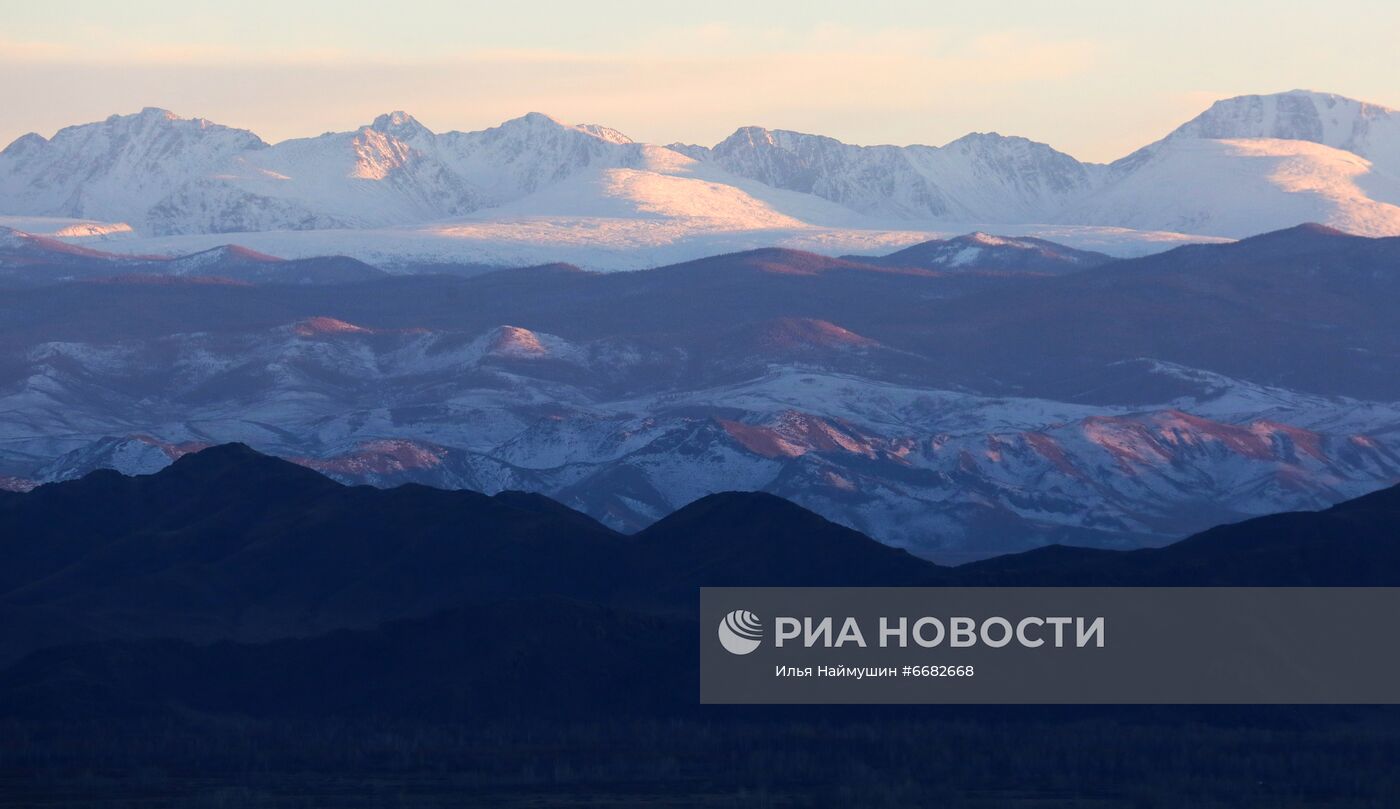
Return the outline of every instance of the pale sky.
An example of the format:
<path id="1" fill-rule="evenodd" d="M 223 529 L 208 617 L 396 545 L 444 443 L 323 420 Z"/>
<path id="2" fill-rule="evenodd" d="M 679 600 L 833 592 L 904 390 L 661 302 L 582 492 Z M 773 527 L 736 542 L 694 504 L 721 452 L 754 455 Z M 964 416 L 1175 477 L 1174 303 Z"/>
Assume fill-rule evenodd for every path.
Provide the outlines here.
<path id="1" fill-rule="evenodd" d="M 0 146 L 31 130 L 50 137 L 57 128 L 153 106 L 252 130 L 270 141 L 354 128 L 389 110 L 405 109 L 435 131 L 480 129 L 533 110 L 575 123 L 604 123 L 642 141 L 713 144 L 744 124 L 827 134 L 851 143 L 945 143 L 970 131 L 996 131 L 1040 140 L 1085 160 L 1109 161 L 1155 139 L 1222 97 L 1309 87 L 1400 108 L 1400 3 L 1355 0 L 1139 3 L 1134 0 L 982 3 L 731 0 L 677 3 L 612 0 L 505 2 L 305 0 L 62 2 L 0 0 Z"/>

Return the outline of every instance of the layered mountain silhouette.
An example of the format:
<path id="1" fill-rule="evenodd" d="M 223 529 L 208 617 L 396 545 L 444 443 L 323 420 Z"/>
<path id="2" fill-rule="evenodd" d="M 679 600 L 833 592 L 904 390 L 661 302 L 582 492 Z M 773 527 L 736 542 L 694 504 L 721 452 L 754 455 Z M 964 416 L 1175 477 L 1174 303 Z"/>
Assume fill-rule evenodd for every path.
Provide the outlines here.
<path id="1" fill-rule="evenodd" d="M 886 265 L 768 247 L 631 273 L 592 273 L 562 264 L 459 276 L 386 277 L 341 284 L 202 283 L 196 275 L 164 276 L 165 282 L 53 283 L 10 291 L 0 301 L 0 409 L 7 413 L 0 462 L 5 487 L 21 489 L 107 467 L 146 473 L 199 446 L 238 439 L 346 482 L 544 493 L 620 532 L 633 533 L 706 494 L 727 488 L 768 491 L 878 539 L 948 563 L 1057 543 L 1119 548 L 1161 545 L 1218 524 L 1278 511 L 1320 508 L 1400 481 L 1400 447 L 1393 438 L 1400 390 L 1394 310 L 1400 306 L 1400 240 L 1349 236 L 1321 226 L 1304 226 L 1223 245 L 1202 245 L 1066 271 L 1078 254 L 1032 242 L 962 245 L 980 257 L 952 267 L 893 256 Z M 929 255 L 948 257 L 949 243 L 929 244 Z M 1035 258 L 1031 265 L 991 259 L 1004 255 Z"/>
<path id="2" fill-rule="evenodd" d="M 73 245 L 63 241 L 0 226 L 0 284 L 7 286 L 31 286 L 84 280 L 117 283 L 209 281 L 256 284 L 343 284 L 385 277 L 386 273 L 364 262 L 344 256 L 318 256 L 287 260 L 230 244 L 177 256 L 124 254 Z"/>
<path id="3" fill-rule="evenodd" d="M 468 717 L 653 715 L 688 711 L 694 704 L 695 613 L 700 586 L 1127 585 L 1400 585 L 1400 487 L 1320 511 L 1273 516 L 1215 529 L 1164 549 L 1117 553 L 1058 547 L 956 568 L 939 566 L 890 548 L 769 494 L 724 493 L 704 498 L 629 538 L 542 497 L 512 493 L 494 497 L 410 485 L 388 491 L 344 486 L 300 466 L 259 454 L 241 445 L 224 445 L 186 456 L 155 475 L 130 478 L 109 471 L 0 498 L 0 624 L 5 627 L 0 688 L 0 713 L 36 717 L 149 714 L 175 709 L 263 716 L 343 716 Z M 572 662 L 567 679 L 550 667 L 562 657 Z"/>
<path id="4" fill-rule="evenodd" d="M 1398 393 L 1385 366 L 1395 339 L 1389 314 L 1399 295 L 1400 238 L 1358 238 L 1318 225 L 1305 225 L 1228 244 L 1185 246 L 1147 257 L 1094 266 L 1098 259 L 1059 247 L 1011 248 L 1049 261 L 1064 255 L 1088 268 L 1056 278 L 1021 277 L 1000 261 L 941 272 L 893 254 L 873 263 L 773 248 L 717 256 L 637 273 L 599 274 L 556 265 L 491 273 L 473 278 L 407 277 L 337 288 L 227 290 L 197 287 L 53 285 L 16 294 L 0 333 L 4 340 L 116 340 L 198 332 L 231 333 L 265 329 L 323 315 L 376 330 L 448 330 L 471 336 L 508 324 L 574 341 L 629 339 L 679 347 L 720 330 L 793 317 L 824 321 L 906 353 L 936 360 L 937 374 L 919 373 L 925 383 L 974 386 L 989 392 L 1068 394 L 1050 374 L 1083 386 L 1088 397 L 1103 366 L 1145 357 L 1259 382 L 1330 394 L 1389 397 Z M 59 310 L 91 312 L 90 318 L 59 318 Z M 1049 265 L 1033 265 L 1030 276 L 1055 272 Z"/>

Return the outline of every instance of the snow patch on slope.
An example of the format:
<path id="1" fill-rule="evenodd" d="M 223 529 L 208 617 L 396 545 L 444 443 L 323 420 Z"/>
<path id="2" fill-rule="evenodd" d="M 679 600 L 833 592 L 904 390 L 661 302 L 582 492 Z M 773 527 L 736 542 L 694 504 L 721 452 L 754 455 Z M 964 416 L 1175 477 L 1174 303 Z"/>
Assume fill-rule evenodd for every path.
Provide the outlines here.
<path id="1" fill-rule="evenodd" d="M 1243 237 L 1273 229 L 1278 222 L 1318 222 L 1361 235 L 1400 234 L 1400 178 L 1376 170 L 1369 161 L 1349 152 L 1308 141 L 1273 139 L 1181 139 L 1167 140 L 1116 182 L 1087 202 L 1063 215 L 1062 221 L 1107 221 L 1136 228 L 1170 230 Z"/>

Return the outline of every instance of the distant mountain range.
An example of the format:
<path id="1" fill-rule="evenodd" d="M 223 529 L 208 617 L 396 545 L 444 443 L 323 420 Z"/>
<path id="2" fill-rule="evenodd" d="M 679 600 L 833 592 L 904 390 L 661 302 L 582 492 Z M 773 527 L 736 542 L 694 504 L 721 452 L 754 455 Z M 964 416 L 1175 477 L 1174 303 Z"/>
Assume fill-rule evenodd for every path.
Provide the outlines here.
<path id="1" fill-rule="evenodd" d="M 1085 164 L 1042 143 L 994 134 L 972 134 L 942 146 L 855 146 L 817 135 L 745 126 L 714 147 L 642 144 L 606 127 L 568 125 L 536 112 L 483 131 L 434 133 L 403 112 L 385 114 L 358 130 L 268 144 L 253 133 L 153 108 L 61 130 L 50 138 L 29 133 L 0 152 L 0 213 L 23 231 L 22 217 L 60 217 L 53 230 L 69 239 L 116 238 L 126 251 L 192 252 L 212 246 L 207 234 L 241 234 L 223 241 L 290 258 L 342 251 L 378 263 L 421 263 L 435 256 L 490 265 L 564 258 L 600 267 L 635 266 L 768 243 L 830 248 L 830 252 L 876 252 L 920 240 L 917 233 L 981 224 L 1015 235 L 1055 234 L 1081 247 L 1174 237 L 1162 233 L 1239 238 L 1311 221 L 1363 235 L 1400 235 L 1400 112 L 1324 93 L 1295 92 L 1225 99 L 1159 140 L 1109 165 Z M 343 234 L 369 229 L 373 239 Z"/>
<path id="2" fill-rule="evenodd" d="M 543 497 L 511 492 L 491 496 L 410 486 L 389 490 L 343 487 L 309 470 L 229 444 L 186 456 L 156 475 L 130 478 L 106 471 L 0 500 L 0 716 L 48 719 L 204 713 L 283 717 L 378 716 L 464 720 L 681 715 L 695 711 L 695 613 L 699 586 L 1099 585 L 1394 586 L 1400 583 L 1400 489 L 1390 489 L 1319 512 L 1278 515 L 1218 528 L 1166 548 L 1120 553 L 1058 547 L 952 569 L 927 563 L 767 494 L 720 493 L 701 499 L 634 536 L 624 536 Z M 550 664 L 563 656 L 570 662 L 566 679 Z"/>
<path id="3" fill-rule="evenodd" d="M 947 272 L 966 270 L 989 272 L 1015 272 L 1061 274 L 1103 265 L 1114 259 L 1100 252 L 1077 250 L 1035 237 L 1006 237 L 976 232 L 953 238 L 929 240 L 882 256 L 846 256 L 848 260 L 869 264 L 898 268 L 916 268 Z"/>
<path id="4" fill-rule="evenodd" d="M 303 284 L 322 283 L 347 283 L 384 277 L 386 273 L 363 262 L 343 256 L 322 256 L 288 260 L 233 245 L 223 245 L 187 255 L 173 256 L 129 255 L 73 245 L 57 239 L 0 226 L 0 286 L 46 284 L 77 280 L 124 280 L 129 282 L 191 279 L 204 282 Z"/>
<path id="5" fill-rule="evenodd" d="M 348 256 L 316 256 L 288 260 L 229 243 L 186 255 L 133 255 L 71 244 L 59 239 L 0 226 L 0 286 L 35 286 L 73 281 L 238 283 L 299 285 L 352 283 L 386 277 L 391 274 Z M 884 255 L 844 257 L 847 263 L 868 268 L 886 267 L 903 272 L 1059 274 L 1099 266 L 1115 259 L 1105 254 L 1074 249 L 1032 237 L 1007 237 L 973 233 L 949 239 L 933 239 Z M 472 264 L 441 264 L 419 268 L 422 274 L 476 275 L 500 269 Z"/>
<path id="6" fill-rule="evenodd" d="M 927 244 L 875 260 L 840 259 L 782 249 L 749 250 L 636 273 L 593 273 L 558 264 L 471 276 L 372 277 L 351 283 L 266 284 L 284 265 L 234 250 L 209 255 L 192 272 L 254 273 L 254 281 L 214 283 L 199 275 L 149 275 L 193 260 L 151 261 L 81 283 L 32 283 L 0 297 L 0 485 L 17 490 L 110 466 L 128 472 L 153 472 L 193 449 L 237 439 L 349 482 L 542 492 L 619 530 L 636 531 L 697 498 L 726 488 L 770 491 L 881 540 L 938 560 L 961 561 L 1057 542 L 1119 548 L 1161 544 L 1221 522 L 1338 502 L 1400 481 L 1400 345 L 1393 313 L 1400 308 L 1400 238 L 1358 238 L 1319 226 L 1304 226 L 1222 245 L 1189 246 L 1141 259 L 1115 260 L 1041 241 L 978 235 Z M 49 278 L 114 261 L 59 245 Z M 326 259 L 329 267 L 364 272 L 357 261 Z"/>

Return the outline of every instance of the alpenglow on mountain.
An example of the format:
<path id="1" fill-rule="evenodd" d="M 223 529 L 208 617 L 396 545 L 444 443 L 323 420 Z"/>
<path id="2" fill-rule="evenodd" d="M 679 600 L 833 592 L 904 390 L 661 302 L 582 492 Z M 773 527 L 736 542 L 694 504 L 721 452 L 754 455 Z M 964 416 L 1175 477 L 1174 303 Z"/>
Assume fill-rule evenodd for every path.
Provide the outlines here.
<path id="1" fill-rule="evenodd" d="M 0 495 L 110 467 L 145 474 L 207 443 L 241 441 L 352 483 L 538 492 L 630 533 L 711 492 L 738 489 L 773 493 L 888 543 L 948 562 L 1056 543 L 1111 547 L 1155 546 L 1215 524 L 1338 502 L 1400 481 L 1400 364 L 1394 314 L 1400 307 L 1400 238 L 1357 238 L 1314 224 L 1221 245 L 1193 245 L 1138 259 L 1116 260 L 1035 240 L 969 235 L 865 262 L 769 248 L 637 272 L 592 273 L 559 264 L 482 274 L 389 276 L 349 259 L 282 261 L 233 249 L 141 263 L 0 230 L 0 271 L 10 255 L 22 277 L 0 300 Z"/>
<path id="2" fill-rule="evenodd" d="M 818 229 L 932 228 L 953 223 L 1109 227 L 1236 238 L 1312 220 L 1361 235 L 1400 235 L 1400 112 L 1328 94 L 1294 91 L 1224 100 L 1159 140 L 1109 165 L 1084 163 L 1043 143 L 991 133 L 967 135 L 943 146 L 855 146 L 822 136 L 747 126 L 713 147 L 642 144 L 606 127 L 568 125 L 536 112 L 483 131 L 434 133 L 405 112 L 389 113 L 356 130 L 269 144 L 251 132 L 153 109 L 60 130 L 50 138 L 25 134 L 0 153 L 0 216 L 60 217 L 128 224 L 141 236 L 422 227 L 432 222 L 434 233 L 469 236 L 504 220 L 521 239 L 535 238 L 543 222 L 552 234 L 587 231 L 645 247 L 705 233 L 725 236 L 712 246 L 749 247 L 760 234 Z"/>

